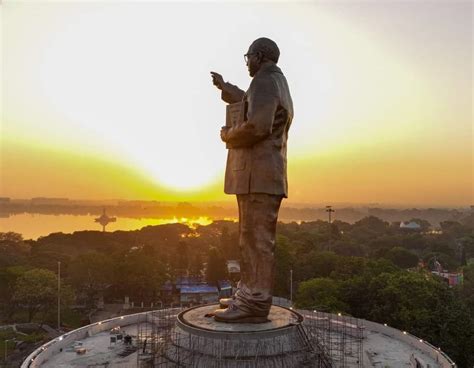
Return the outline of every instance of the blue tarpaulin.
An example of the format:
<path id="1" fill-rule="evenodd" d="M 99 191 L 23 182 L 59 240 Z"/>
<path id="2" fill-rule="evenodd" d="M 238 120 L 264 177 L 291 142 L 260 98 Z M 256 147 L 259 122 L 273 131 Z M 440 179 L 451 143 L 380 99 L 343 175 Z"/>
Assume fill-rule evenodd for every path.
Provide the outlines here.
<path id="1" fill-rule="evenodd" d="M 219 292 L 218 291 L 217 287 L 206 285 L 200 285 L 184 286 L 184 284 L 181 288 L 181 293 L 184 294 L 194 294 L 198 293 L 202 294 L 209 293 L 213 293 L 217 294 Z"/>

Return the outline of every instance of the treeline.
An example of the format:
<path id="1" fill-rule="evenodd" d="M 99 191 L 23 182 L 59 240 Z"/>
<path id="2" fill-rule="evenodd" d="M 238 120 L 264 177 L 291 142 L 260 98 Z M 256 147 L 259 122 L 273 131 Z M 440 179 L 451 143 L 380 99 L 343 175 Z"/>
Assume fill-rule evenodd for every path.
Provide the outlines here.
<path id="1" fill-rule="evenodd" d="M 276 252 L 277 261 L 276 292 L 287 298 L 290 294 L 289 274 L 292 269 L 293 273 L 296 307 L 346 314 L 386 324 L 411 333 L 441 348 L 461 367 L 472 367 L 474 363 L 474 226 L 468 220 L 463 224 L 453 221 L 440 222 L 442 233 L 430 231 L 430 225 L 426 220 L 411 219 L 421 225 L 417 231 L 402 229 L 372 216 L 363 219 L 352 225 L 336 221 L 331 224 L 321 221 L 280 226 Z M 463 275 L 463 283 L 449 288 L 447 280 L 433 274 L 440 266 L 444 270 Z"/>
<path id="2" fill-rule="evenodd" d="M 96 305 L 99 297 L 104 297 L 105 302 L 123 303 L 126 296 L 137 304 L 143 302 L 147 304 L 161 302 L 165 305 L 171 302 L 163 297 L 161 289 L 165 282 L 175 280 L 180 276 L 194 276 L 213 284 L 228 277 L 225 262 L 227 258 L 238 259 L 237 223 L 229 222 L 216 222 L 210 225 L 193 229 L 181 224 L 173 224 L 157 226 L 149 226 L 136 231 L 117 231 L 112 233 L 93 231 L 82 231 L 71 234 L 56 233 L 34 240 L 23 240 L 20 234 L 12 233 L 0 233 L 0 318 L 6 323 L 17 319 L 36 320 L 40 322 L 47 322 L 55 316 L 49 312 L 56 310 L 57 290 L 57 275 L 60 261 L 62 291 L 65 293 L 61 300 L 82 307 L 85 314 Z"/>
<path id="3" fill-rule="evenodd" d="M 444 221 L 440 223 L 442 233 L 431 231 L 431 224 L 418 218 L 411 219 L 420 225 L 419 231 L 407 230 L 373 216 L 366 217 L 352 224 L 335 220 L 331 225 L 326 221 L 279 224 L 276 250 L 275 294 L 286 298 L 290 296 L 290 270 L 293 271 L 293 289 L 296 303 L 299 307 L 339 312 L 384 323 L 408 331 L 441 347 L 463 368 L 474 365 L 474 216 L 470 215 L 459 221 Z M 201 276 L 211 284 L 228 277 L 224 260 L 239 259 L 238 236 L 238 223 L 226 221 L 217 221 L 209 225 L 190 228 L 181 224 L 149 226 L 137 231 L 119 231 L 113 232 L 83 231 L 70 234 L 57 233 L 42 237 L 35 241 L 22 239 L 21 235 L 13 233 L 0 233 L 0 311 L 3 322 L 54 319 L 58 262 L 61 262 L 62 299 L 64 304 L 81 306 L 84 316 L 95 305 L 99 296 L 103 296 L 106 302 L 123 302 L 125 296 L 129 296 L 131 301 L 150 303 L 164 300 L 161 289 L 165 282 L 174 280 L 179 276 Z M 451 272 L 463 272 L 464 284 L 450 288 L 444 280 L 430 273 L 439 266 Z"/>

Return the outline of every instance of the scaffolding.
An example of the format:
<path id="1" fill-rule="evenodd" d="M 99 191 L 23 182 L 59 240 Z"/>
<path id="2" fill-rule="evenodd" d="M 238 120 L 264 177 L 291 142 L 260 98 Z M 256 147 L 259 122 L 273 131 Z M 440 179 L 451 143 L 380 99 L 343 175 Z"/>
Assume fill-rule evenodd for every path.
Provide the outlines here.
<path id="1" fill-rule="evenodd" d="M 138 323 L 137 332 L 137 367 L 147 368 L 156 366 L 157 357 L 160 357 L 164 352 L 166 348 L 170 345 L 172 332 L 176 321 L 177 315 L 183 310 L 180 308 L 167 308 L 169 309 L 164 309 L 147 312 L 146 317 L 142 322 Z"/>
<path id="2" fill-rule="evenodd" d="M 277 367 L 281 368 L 301 366 L 305 367 L 328 368 L 363 367 L 363 345 L 364 329 L 360 321 L 356 318 L 317 311 L 294 310 L 305 318 L 303 323 L 295 325 L 291 332 L 283 336 L 259 338 L 236 342 L 191 334 L 177 327 L 176 323 L 178 314 L 185 309 L 175 308 L 148 312 L 146 318 L 137 325 L 137 368 L 160 367 L 253 368 Z"/>
<path id="3" fill-rule="evenodd" d="M 339 314 L 332 314 L 319 311 L 297 310 L 304 318 L 303 326 L 312 339 L 315 343 L 320 354 L 326 358 L 325 361 L 330 361 L 330 367 L 338 368 L 353 367 L 363 367 L 363 350 L 364 328 L 360 320 L 356 318 Z"/>

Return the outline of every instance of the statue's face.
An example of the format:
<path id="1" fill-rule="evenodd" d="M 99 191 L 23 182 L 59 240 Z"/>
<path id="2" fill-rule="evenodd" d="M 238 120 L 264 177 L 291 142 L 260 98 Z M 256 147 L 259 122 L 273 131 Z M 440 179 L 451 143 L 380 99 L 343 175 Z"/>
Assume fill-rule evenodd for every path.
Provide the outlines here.
<path id="1" fill-rule="evenodd" d="M 247 65 L 250 77 L 254 77 L 255 75 L 258 71 L 260 67 L 260 55 L 251 47 L 250 47 L 246 55 L 247 55 Z"/>

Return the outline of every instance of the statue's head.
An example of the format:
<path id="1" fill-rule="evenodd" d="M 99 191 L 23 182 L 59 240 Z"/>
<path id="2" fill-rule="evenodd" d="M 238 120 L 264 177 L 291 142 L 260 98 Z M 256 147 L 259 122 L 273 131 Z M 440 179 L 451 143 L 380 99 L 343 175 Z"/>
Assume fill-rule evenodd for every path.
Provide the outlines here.
<path id="1" fill-rule="evenodd" d="M 250 46 L 246 55 L 246 61 L 250 76 L 253 77 L 258 71 L 264 63 L 272 62 L 276 64 L 278 61 L 280 53 L 279 49 L 276 43 L 270 39 L 266 38 L 259 38 L 253 42 Z"/>

